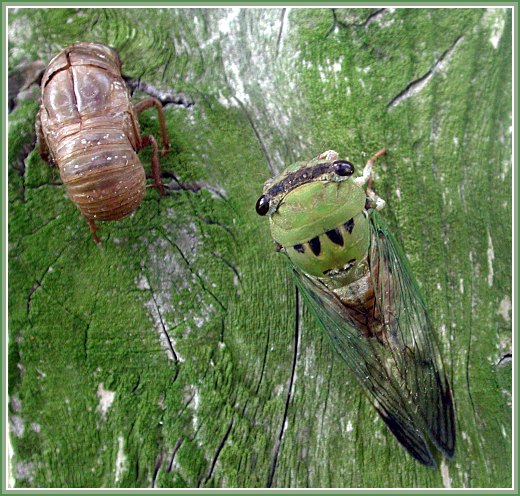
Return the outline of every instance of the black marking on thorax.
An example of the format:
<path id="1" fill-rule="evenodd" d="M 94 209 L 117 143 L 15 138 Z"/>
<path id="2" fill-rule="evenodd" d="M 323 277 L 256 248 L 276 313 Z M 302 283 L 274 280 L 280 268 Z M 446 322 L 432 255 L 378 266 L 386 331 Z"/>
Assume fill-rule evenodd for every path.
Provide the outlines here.
<path id="1" fill-rule="evenodd" d="M 334 243 L 340 246 L 344 246 L 344 241 L 343 236 L 340 231 L 336 228 L 331 230 L 330 230 L 325 233 L 330 240 Z"/>
<path id="2" fill-rule="evenodd" d="M 320 236 L 316 236 L 307 242 L 296 244 L 291 247 L 298 253 L 304 253 L 308 247 L 316 257 L 321 253 L 321 245 Z M 344 236 L 340 230 L 340 228 L 335 228 L 325 232 L 325 234 L 331 241 L 339 246 L 344 247 Z M 348 233 L 351 234 L 354 228 L 354 219 L 352 218 L 343 224 L 343 226 Z"/>
<path id="3" fill-rule="evenodd" d="M 319 256 L 321 249 L 321 244 L 320 240 L 318 236 L 316 236 L 309 241 L 309 245 L 311 249 L 311 250 L 315 256 Z"/>
<path id="4" fill-rule="evenodd" d="M 354 228 L 354 220 L 355 219 L 351 218 L 344 224 L 345 229 L 350 233 L 348 234 L 352 234 L 352 232 Z"/>
<path id="5" fill-rule="evenodd" d="M 302 244 L 297 244 L 293 246 L 294 250 L 300 253 L 304 253 L 305 249 L 304 245 Z"/>

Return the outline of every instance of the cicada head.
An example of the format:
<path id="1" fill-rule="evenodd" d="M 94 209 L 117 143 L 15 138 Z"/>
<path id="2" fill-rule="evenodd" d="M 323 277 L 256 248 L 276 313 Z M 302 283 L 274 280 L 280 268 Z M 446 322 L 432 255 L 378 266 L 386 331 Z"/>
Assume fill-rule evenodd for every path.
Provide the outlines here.
<path id="1" fill-rule="evenodd" d="M 259 215 L 269 215 L 270 221 L 271 233 L 276 243 L 281 245 L 293 263 L 305 272 L 316 277 L 329 277 L 331 273 L 351 268 L 366 258 L 369 245 L 369 226 L 365 206 L 366 192 L 351 179 L 355 167 L 347 160 L 338 160 L 337 152 L 329 151 L 306 163 L 300 162 L 292 165 L 280 174 L 265 183 L 263 193 L 257 202 L 256 208 Z"/>

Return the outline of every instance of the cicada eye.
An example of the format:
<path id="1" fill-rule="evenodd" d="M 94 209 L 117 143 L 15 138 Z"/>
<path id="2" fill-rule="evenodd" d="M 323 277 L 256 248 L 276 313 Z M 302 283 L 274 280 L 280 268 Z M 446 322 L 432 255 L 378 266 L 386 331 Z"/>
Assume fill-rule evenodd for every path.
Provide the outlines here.
<path id="1" fill-rule="evenodd" d="M 256 211 L 259 215 L 264 216 L 268 213 L 269 209 L 269 201 L 263 194 L 258 200 L 256 204 Z"/>
<path id="2" fill-rule="evenodd" d="M 354 172 L 354 167 L 350 162 L 343 160 L 338 160 L 334 162 L 333 163 L 334 169 L 336 173 L 340 176 L 349 176 L 353 174 Z"/>

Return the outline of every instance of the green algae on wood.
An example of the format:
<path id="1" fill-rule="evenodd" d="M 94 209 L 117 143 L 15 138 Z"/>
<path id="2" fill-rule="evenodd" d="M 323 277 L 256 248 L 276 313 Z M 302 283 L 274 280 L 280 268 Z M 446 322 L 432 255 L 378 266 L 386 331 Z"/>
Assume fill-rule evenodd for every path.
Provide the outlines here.
<path id="1" fill-rule="evenodd" d="M 65 196 L 56 170 L 46 166 L 32 147 L 36 102 L 23 102 L 9 116 L 9 388 L 16 487 L 443 487 L 508 487 L 511 483 L 511 409 L 507 367 L 498 363 L 511 349 L 511 324 L 506 301 L 511 302 L 511 79 L 511 14 L 503 9 L 18 9 L 9 18 L 9 70 L 21 62 L 48 58 L 78 38 L 110 44 L 120 50 L 124 74 L 144 81 L 159 89 L 187 93 L 196 103 L 188 109 L 169 105 L 165 110 L 173 149 L 160 165 L 186 185 L 163 198 L 151 189 L 132 218 L 100 225 L 101 246 L 94 245 L 83 219 Z M 296 160 L 307 160 L 328 149 L 335 149 L 358 166 L 383 145 L 390 151 L 377 171 L 375 189 L 388 203 L 383 213 L 402 243 L 425 293 L 454 388 L 458 422 L 458 442 L 454 462 L 445 462 L 441 472 L 421 468 L 405 454 L 382 425 L 297 296 L 283 260 L 274 252 L 267 228 L 253 210 L 265 179 Z M 146 112 L 140 120 L 144 132 L 157 133 L 157 121 Z M 139 155 L 149 172 L 149 153 L 144 149 Z"/>

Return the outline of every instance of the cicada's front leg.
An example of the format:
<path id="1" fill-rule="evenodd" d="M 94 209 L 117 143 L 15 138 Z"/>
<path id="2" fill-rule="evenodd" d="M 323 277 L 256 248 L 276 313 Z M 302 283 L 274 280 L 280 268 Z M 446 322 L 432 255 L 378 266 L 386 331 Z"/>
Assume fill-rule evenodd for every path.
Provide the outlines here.
<path id="1" fill-rule="evenodd" d="M 355 183 L 362 187 L 366 185 L 367 201 L 367 208 L 371 208 L 377 210 L 383 209 L 386 204 L 386 202 L 376 194 L 372 188 L 373 172 L 373 165 L 376 159 L 385 154 L 387 151 L 384 147 L 368 160 L 363 170 L 362 175 L 354 180 Z"/>

